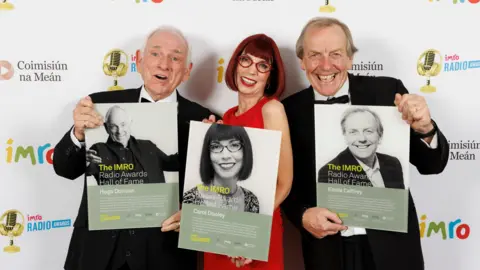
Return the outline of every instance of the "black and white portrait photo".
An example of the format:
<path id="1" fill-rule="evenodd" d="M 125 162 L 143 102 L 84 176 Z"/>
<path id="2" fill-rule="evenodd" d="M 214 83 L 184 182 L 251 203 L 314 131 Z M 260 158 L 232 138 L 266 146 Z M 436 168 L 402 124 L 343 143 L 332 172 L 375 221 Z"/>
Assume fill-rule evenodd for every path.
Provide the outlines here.
<path id="1" fill-rule="evenodd" d="M 323 183 L 385 188 L 408 189 L 409 185 L 409 126 L 403 121 L 396 107 L 367 106 L 323 105 L 315 105 L 315 126 L 317 181 Z"/>
<path id="2" fill-rule="evenodd" d="M 101 185 L 141 184 L 162 183 L 178 183 L 179 162 L 178 158 L 177 129 L 177 109 L 175 104 L 119 103 L 121 104 L 96 104 L 96 109 L 104 119 L 104 125 L 96 128 L 86 130 L 86 146 L 87 166 L 86 173 L 88 186 Z"/>
<path id="3" fill-rule="evenodd" d="M 183 198 L 183 203 L 226 209 L 234 211 L 256 213 L 272 216 L 276 185 L 281 134 L 280 132 L 219 124 L 209 124 L 191 121 L 190 126 L 190 132 Z"/>

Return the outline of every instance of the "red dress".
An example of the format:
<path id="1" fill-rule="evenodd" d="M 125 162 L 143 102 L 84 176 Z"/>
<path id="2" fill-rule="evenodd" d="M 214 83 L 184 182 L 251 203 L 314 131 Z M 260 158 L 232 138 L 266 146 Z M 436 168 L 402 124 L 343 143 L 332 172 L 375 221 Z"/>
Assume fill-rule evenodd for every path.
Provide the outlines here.
<path id="1" fill-rule="evenodd" d="M 268 262 L 253 260 L 253 262 L 238 269 L 235 264 L 231 262 L 230 258 L 225 255 L 214 254 L 205 252 L 204 255 L 204 270 L 239 270 L 256 269 L 267 270 L 284 270 L 283 241 L 283 223 L 280 211 L 280 208 L 275 209 L 273 214 L 271 235 Z M 247 111 L 238 116 L 234 116 L 239 106 L 236 106 L 228 110 L 224 115 L 222 120 L 225 124 L 232 125 L 256 128 L 264 128 L 262 112 L 262 106 L 272 99 L 267 98 L 263 98 Z"/>

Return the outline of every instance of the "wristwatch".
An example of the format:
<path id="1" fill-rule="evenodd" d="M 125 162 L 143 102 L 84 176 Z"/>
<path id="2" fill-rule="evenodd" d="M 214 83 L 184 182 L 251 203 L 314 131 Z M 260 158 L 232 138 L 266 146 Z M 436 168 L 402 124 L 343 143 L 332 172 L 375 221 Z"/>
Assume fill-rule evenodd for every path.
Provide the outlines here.
<path id="1" fill-rule="evenodd" d="M 437 126 L 434 120 L 432 118 L 431 122 L 433 126 L 433 129 L 427 133 L 420 133 L 413 130 L 414 135 L 420 138 L 424 138 L 433 136 L 437 131 Z"/>

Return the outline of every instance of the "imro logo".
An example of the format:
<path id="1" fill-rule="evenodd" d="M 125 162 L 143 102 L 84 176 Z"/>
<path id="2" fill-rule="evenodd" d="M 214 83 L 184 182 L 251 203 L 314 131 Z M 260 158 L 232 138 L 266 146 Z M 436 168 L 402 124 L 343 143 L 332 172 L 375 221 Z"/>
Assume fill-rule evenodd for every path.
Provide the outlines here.
<path id="1" fill-rule="evenodd" d="M 471 69 L 476 69 L 480 68 L 480 60 L 474 60 L 466 59 L 456 54 L 451 53 L 447 54 L 443 57 L 440 51 L 430 48 L 425 51 L 421 54 L 417 60 L 417 73 L 421 76 L 426 77 L 426 84 L 420 88 L 420 91 L 424 93 L 431 93 L 436 92 L 436 87 L 430 84 L 431 77 L 434 77 L 438 75 L 442 72 L 450 72 L 465 71 Z"/>
<path id="2" fill-rule="evenodd" d="M 137 49 L 135 53 L 136 54 L 130 54 L 130 72 L 137 72 L 137 66 L 136 62 L 138 57 L 140 57 L 140 53 L 141 53 L 139 49 Z"/>
<path id="3" fill-rule="evenodd" d="M 28 146 L 15 146 L 14 140 L 10 138 L 7 140 L 6 157 L 6 162 L 9 164 L 14 163 L 25 162 L 33 164 L 31 165 L 42 164 L 53 164 L 53 157 L 54 147 L 49 143 L 37 146 L 30 145 Z"/>
<path id="4" fill-rule="evenodd" d="M 21 251 L 20 246 L 16 245 L 16 239 L 24 233 L 26 228 L 27 233 L 28 232 L 47 231 L 53 229 L 71 227 L 72 222 L 70 218 L 66 219 L 46 220 L 39 214 L 31 215 L 27 214 L 25 219 L 24 214 L 18 210 L 14 209 L 11 209 L 4 212 L 0 217 L 0 236 L 4 236 L 8 237 L 8 244 L 2 250 L 7 253 L 17 253 Z"/>
<path id="5" fill-rule="evenodd" d="M 421 221 L 419 225 L 420 229 L 420 238 L 428 237 L 427 238 L 433 237 L 433 233 L 438 235 L 440 233 L 442 240 L 453 239 L 458 239 L 463 240 L 467 239 L 470 235 L 471 230 L 469 225 L 461 222 L 463 221 L 459 218 L 453 221 L 447 223 L 444 221 L 437 222 L 433 221 L 427 222 L 427 217 L 425 214 L 420 217 Z"/>
<path id="6" fill-rule="evenodd" d="M 480 60 L 475 60 L 465 59 L 456 54 L 451 54 L 449 55 L 445 55 L 444 71 L 446 72 L 459 71 L 463 71 L 469 69 L 473 69 L 480 68 Z"/>
<path id="7" fill-rule="evenodd" d="M 65 219 L 47 220 L 40 214 L 35 214 L 31 215 L 27 214 L 27 222 L 28 220 L 27 228 L 27 232 L 48 231 L 48 230 L 62 228 L 69 227 L 73 224 L 70 218 Z"/>
<path id="8" fill-rule="evenodd" d="M 480 2 L 480 0 L 452 0 L 453 4 L 457 4 L 462 3 L 460 4 L 467 3 L 476 4 Z M 429 0 L 429 2 L 438 2 L 441 0 Z"/>
<path id="9" fill-rule="evenodd" d="M 223 58 L 220 58 L 217 63 L 218 63 L 218 67 L 216 68 L 217 72 L 217 80 L 216 78 L 217 83 L 221 83 L 223 82 L 225 69 L 224 64 L 225 62 Z"/>
<path id="10" fill-rule="evenodd" d="M 162 0 L 135 0 L 136 3 L 146 3 L 150 2 L 155 3 L 161 3 L 164 1 Z"/>

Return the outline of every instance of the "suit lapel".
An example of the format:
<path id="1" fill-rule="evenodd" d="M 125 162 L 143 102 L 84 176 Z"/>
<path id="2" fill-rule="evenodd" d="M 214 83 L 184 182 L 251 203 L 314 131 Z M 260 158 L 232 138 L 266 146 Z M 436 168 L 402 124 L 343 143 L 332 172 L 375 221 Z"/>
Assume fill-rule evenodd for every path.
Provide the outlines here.
<path id="1" fill-rule="evenodd" d="M 391 164 L 390 163 L 386 163 L 383 157 L 379 155 L 377 155 L 379 162 L 380 168 L 380 172 L 386 188 L 400 188 L 404 189 L 404 185 L 402 181 L 398 181 L 397 177 L 395 177 L 398 172 L 395 167 Z"/>
<path id="2" fill-rule="evenodd" d="M 187 100 L 182 96 L 180 94 L 176 89 L 177 93 L 177 104 L 178 121 L 178 125 L 185 124 L 189 124 L 188 118 L 189 117 L 185 116 L 189 114 L 185 111 L 188 109 L 187 102 Z"/>
<path id="3" fill-rule="evenodd" d="M 299 104 L 299 106 L 304 106 L 309 109 L 308 110 L 304 110 L 305 112 L 305 116 L 304 114 L 305 119 L 305 123 L 315 123 L 315 119 L 314 114 L 315 110 L 314 109 L 314 94 L 312 86 L 310 86 L 304 93 L 301 102 L 303 104 Z M 309 124 L 308 126 L 313 128 L 311 130 L 312 132 L 308 134 L 312 134 L 313 138 L 314 138 L 314 125 Z"/>
<path id="4" fill-rule="evenodd" d="M 360 165 L 358 162 L 349 150 L 347 146 L 347 148 L 341 152 L 340 157 L 341 164 L 358 166 Z M 362 173 L 364 173 L 365 175 L 365 173 L 362 169 Z"/>
<path id="5" fill-rule="evenodd" d="M 153 166 L 150 166 L 153 164 L 149 161 L 153 161 L 149 159 L 149 152 L 153 151 L 151 150 L 153 149 L 143 149 L 143 156 L 141 149 L 140 149 L 138 141 L 132 136 L 133 140 L 131 142 L 129 146 L 132 151 L 134 155 L 134 157 L 141 157 L 137 159 L 139 163 L 140 163 L 143 168 L 144 171 L 149 172 L 156 172 L 157 168 Z M 154 179 L 149 178 L 156 175 L 153 173 L 149 173 L 147 177 L 149 181 L 149 183 L 153 183 Z"/>
<path id="6" fill-rule="evenodd" d="M 302 119 L 300 122 L 302 123 L 300 128 L 303 129 L 304 138 L 309 142 L 312 142 L 314 148 L 315 142 L 315 133 L 314 100 L 314 91 L 311 85 L 309 88 L 302 90 L 301 95 L 296 105 L 299 109 L 297 111 L 299 115 L 295 119 Z"/>
<path id="7" fill-rule="evenodd" d="M 363 83 L 361 82 L 362 78 L 349 73 L 348 72 L 349 84 L 349 91 L 352 105 L 372 105 L 376 104 L 376 99 L 375 92 L 370 89 L 365 88 Z"/>
<path id="8" fill-rule="evenodd" d="M 300 134 L 299 136 L 302 140 L 303 149 L 309 153 L 304 153 L 305 156 L 310 156 L 304 162 L 311 162 L 310 168 L 316 168 L 315 141 L 315 113 L 314 104 L 315 106 L 314 94 L 312 86 L 308 88 L 303 90 L 297 104 L 299 114 L 295 119 L 302 119 L 298 122 L 302 123 L 297 128 Z M 305 180 L 316 179 L 315 169 L 309 172 L 312 176 Z"/>
<path id="9" fill-rule="evenodd" d="M 123 95 L 124 99 L 124 102 L 137 102 L 139 101 L 140 93 L 142 87 L 138 87 L 140 88 L 135 89 L 132 91 L 125 91 L 125 94 Z"/>
<path id="10" fill-rule="evenodd" d="M 347 165 L 360 166 L 360 165 L 357 160 L 350 151 L 347 146 L 347 148 L 340 154 L 340 164 L 343 165 L 343 164 Z M 360 173 L 358 172 L 353 173 L 356 175 L 362 175 L 362 177 L 358 177 L 357 180 L 363 182 L 367 182 L 373 185 L 373 184 L 370 179 L 369 180 L 367 174 L 363 169 Z"/>

